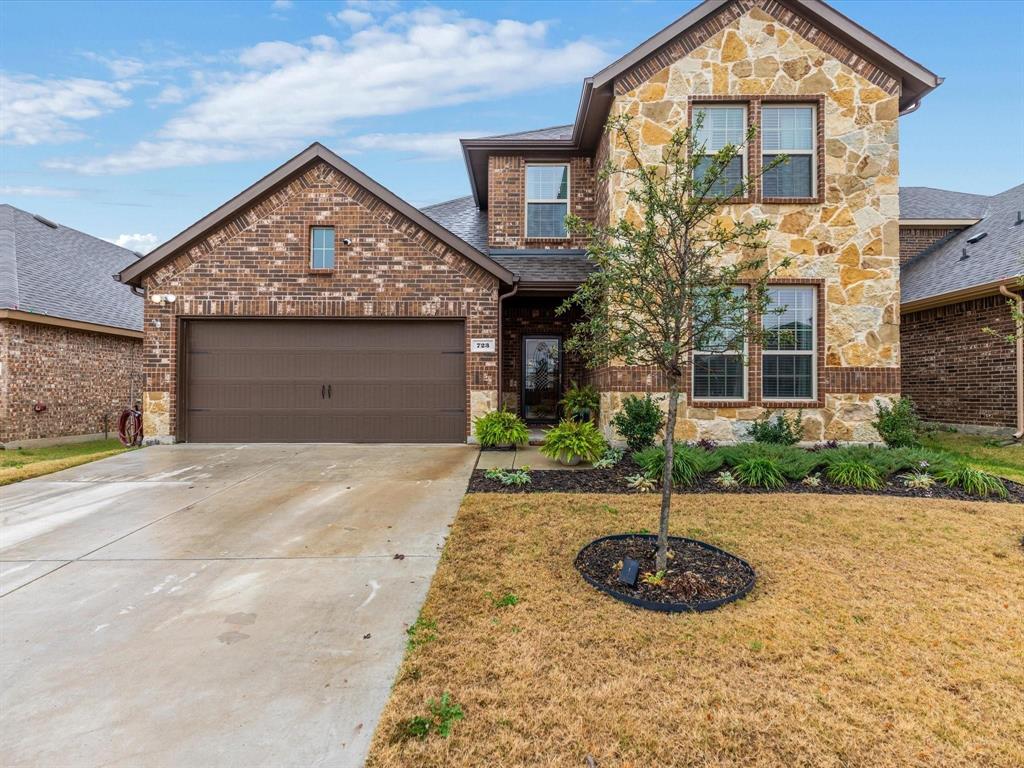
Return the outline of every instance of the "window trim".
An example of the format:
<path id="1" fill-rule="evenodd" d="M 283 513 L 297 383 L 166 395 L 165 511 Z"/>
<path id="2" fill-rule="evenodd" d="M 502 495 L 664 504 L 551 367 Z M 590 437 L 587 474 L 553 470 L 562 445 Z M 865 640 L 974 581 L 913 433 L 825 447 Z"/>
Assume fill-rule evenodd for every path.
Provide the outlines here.
<path id="1" fill-rule="evenodd" d="M 812 345 L 810 350 L 769 350 L 762 344 L 760 350 L 762 361 L 760 367 L 760 401 L 767 403 L 818 403 L 818 354 L 819 350 L 818 325 L 820 321 L 819 314 L 821 310 L 819 304 L 820 286 L 816 284 L 782 283 L 774 283 L 768 286 L 768 290 L 790 288 L 810 290 L 812 297 L 811 306 L 814 313 L 812 325 Z M 764 393 L 764 367 L 763 360 L 765 356 L 780 356 L 782 355 L 796 355 L 809 356 L 811 360 L 811 394 L 807 397 L 767 397 Z M 762 318 L 762 333 L 764 331 Z"/>
<path id="2" fill-rule="evenodd" d="M 337 265 L 337 228 L 332 224 L 315 224 L 309 226 L 309 236 L 308 267 L 310 271 L 320 273 L 333 271 Z M 331 254 L 333 263 L 329 266 L 315 266 L 315 230 L 330 230 L 332 234 L 331 240 L 332 244 Z"/>
<path id="3" fill-rule="evenodd" d="M 763 136 L 764 114 L 765 109 L 804 107 L 811 109 L 811 121 L 812 147 L 808 150 L 781 150 L 771 153 L 772 157 L 782 154 L 793 156 L 797 155 L 811 157 L 811 187 L 810 194 L 792 197 L 765 195 L 763 189 L 764 184 L 763 173 L 759 178 L 759 183 L 761 187 L 761 200 L 765 202 L 800 200 L 798 201 L 818 199 L 818 156 L 819 150 L 818 121 L 819 103 L 810 101 L 784 102 L 773 101 L 766 99 L 760 104 L 757 142 L 758 146 L 760 168 L 765 168 L 765 156 L 770 154 L 765 150 Z"/>
<path id="4" fill-rule="evenodd" d="M 690 124 L 693 125 L 694 113 L 719 109 L 741 109 L 743 114 L 743 134 L 745 138 L 749 130 L 751 109 L 749 101 L 720 102 L 720 103 L 696 100 L 691 103 L 690 118 Z M 741 179 L 743 186 L 743 192 L 732 199 L 728 204 L 742 203 L 750 200 L 752 190 L 749 185 L 750 171 L 750 145 L 746 140 L 738 146 L 740 150 L 737 156 L 741 159 Z M 701 157 L 711 156 L 706 152 Z"/>
<path id="5" fill-rule="evenodd" d="M 744 403 L 749 401 L 749 380 L 750 370 L 749 359 L 750 341 L 749 336 L 745 334 L 742 350 L 719 352 L 708 352 L 695 347 L 692 351 L 690 357 L 690 388 L 691 398 L 694 403 Z M 741 378 L 742 382 L 742 396 L 697 396 L 696 391 L 696 359 L 699 354 L 712 357 L 719 356 L 740 356 L 742 364 Z M 740 288 L 745 292 L 749 290 L 746 285 L 737 285 L 736 288 Z"/>
<path id="6" fill-rule="evenodd" d="M 550 240 L 561 241 L 570 240 L 571 234 L 566 227 L 566 234 L 560 236 L 548 235 L 529 235 L 529 207 L 531 203 L 538 204 L 546 204 L 565 203 L 567 218 L 571 213 L 572 184 L 571 165 L 570 161 L 553 161 L 551 162 L 527 162 L 525 166 L 523 181 L 524 205 L 524 238 L 528 240 Z M 529 185 L 528 181 L 529 171 L 533 167 L 564 167 L 566 172 L 566 200 L 552 199 L 534 199 L 529 197 Z"/>

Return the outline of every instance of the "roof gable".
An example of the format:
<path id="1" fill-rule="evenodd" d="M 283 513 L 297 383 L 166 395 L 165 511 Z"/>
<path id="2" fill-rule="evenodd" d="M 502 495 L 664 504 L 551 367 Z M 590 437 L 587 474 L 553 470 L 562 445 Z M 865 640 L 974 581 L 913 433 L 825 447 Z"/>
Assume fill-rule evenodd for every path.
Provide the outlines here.
<path id="1" fill-rule="evenodd" d="M 319 143 L 315 143 L 203 218 L 156 249 L 137 263 L 123 270 L 117 278 L 123 282 L 139 286 L 143 277 L 174 257 L 218 227 L 243 214 L 247 210 L 275 192 L 294 177 L 316 162 L 326 163 L 357 185 L 447 246 L 465 257 L 505 283 L 511 283 L 515 277 L 510 271 L 488 257 L 475 247 L 443 227 L 356 168 L 342 158 Z"/>

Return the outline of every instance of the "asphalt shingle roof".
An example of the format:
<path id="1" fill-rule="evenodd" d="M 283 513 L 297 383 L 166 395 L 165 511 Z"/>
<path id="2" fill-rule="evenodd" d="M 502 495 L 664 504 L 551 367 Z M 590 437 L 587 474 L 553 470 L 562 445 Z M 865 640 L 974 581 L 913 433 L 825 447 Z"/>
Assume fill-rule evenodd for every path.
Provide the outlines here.
<path id="1" fill-rule="evenodd" d="M 32 214 L 6 204 L 0 204 L 0 309 L 8 309 L 133 330 L 143 330 L 143 299 L 133 293 L 128 286 L 115 282 L 113 275 L 140 258 L 134 252 L 63 225 L 52 227 L 40 221 Z"/>
<path id="2" fill-rule="evenodd" d="M 979 222 L 910 260 L 901 270 L 901 299 L 903 303 L 925 299 L 1017 277 L 1024 273 L 1024 223 L 1017 224 L 1018 213 L 1024 214 L 1024 183 L 996 195 L 982 196 L 911 187 L 901 191 L 901 208 L 906 197 L 912 204 L 912 211 L 920 213 L 912 218 L 930 219 L 953 218 L 980 218 Z M 924 200 L 938 204 L 935 209 L 926 208 Z M 927 190 L 927 194 L 918 197 L 917 190 Z M 967 242 L 983 234 L 983 238 L 973 243 Z M 901 212 L 901 219 L 907 219 L 905 212 Z M 968 258 L 962 259 L 965 248 Z"/>
<path id="3" fill-rule="evenodd" d="M 422 208 L 421 212 L 486 255 L 488 248 L 487 213 L 478 208 L 472 196 L 466 196 Z"/>
<path id="4" fill-rule="evenodd" d="M 489 140 L 508 140 L 512 141 L 535 140 L 557 140 L 562 139 L 567 140 L 572 138 L 574 123 L 569 125 L 555 126 L 546 128 L 492 136 L 480 137 Z"/>
<path id="5" fill-rule="evenodd" d="M 900 192 L 900 220 L 921 219 L 978 219 L 985 213 L 992 198 L 990 196 L 945 190 L 928 187 L 901 187 Z"/>

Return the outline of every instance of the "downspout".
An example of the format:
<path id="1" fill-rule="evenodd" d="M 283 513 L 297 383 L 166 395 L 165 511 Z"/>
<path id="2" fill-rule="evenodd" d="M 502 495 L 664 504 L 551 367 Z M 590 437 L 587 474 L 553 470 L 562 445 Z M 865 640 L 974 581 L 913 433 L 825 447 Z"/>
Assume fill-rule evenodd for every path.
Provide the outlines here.
<path id="1" fill-rule="evenodd" d="M 1019 441 L 1024 435 L 1024 329 L 1015 321 L 1016 357 L 1016 384 L 1017 430 L 1013 437 Z M 1017 304 L 1018 316 L 1024 312 L 1024 295 L 1018 295 L 1009 290 L 1005 285 L 999 286 L 1000 293 Z"/>
<path id="2" fill-rule="evenodd" d="M 503 407 L 503 321 L 503 304 L 505 299 L 513 296 L 518 292 L 520 278 L 517 274 L 513 276 L 512 290 L 504 294 L 499 295 L 498 300 L 498 314 L 497 333 L 498 335 L 496 347 L 497 351 L 497 407 L 500 411 Z"/>

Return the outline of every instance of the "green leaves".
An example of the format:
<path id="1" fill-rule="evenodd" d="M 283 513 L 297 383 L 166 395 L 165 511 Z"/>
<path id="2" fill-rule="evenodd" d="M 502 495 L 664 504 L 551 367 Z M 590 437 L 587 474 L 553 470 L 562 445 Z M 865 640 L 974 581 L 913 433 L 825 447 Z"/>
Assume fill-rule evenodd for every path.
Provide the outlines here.
<path id="1" fill-rule="evenodd" d="M 577 459 L 588 462 L 593 462 L 601 458 L 607 448 L 607 444 L 596 426 L 591 422 L 577 422 L 569 420 L 564 420 L 545 433 L 545 442 L 540 448 L 540 453 L 568 464 Z"/>
<path id="2" fill-rule="evenodd" d="M 474 420 L 474 433 L 481 446 L 485 448 L 521 445 L 529 443 L 529 433 L 525 424 L 519 416 L 507 410 L 494 410 Z"/>

